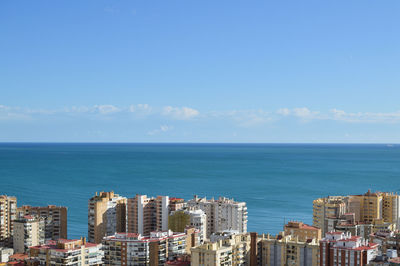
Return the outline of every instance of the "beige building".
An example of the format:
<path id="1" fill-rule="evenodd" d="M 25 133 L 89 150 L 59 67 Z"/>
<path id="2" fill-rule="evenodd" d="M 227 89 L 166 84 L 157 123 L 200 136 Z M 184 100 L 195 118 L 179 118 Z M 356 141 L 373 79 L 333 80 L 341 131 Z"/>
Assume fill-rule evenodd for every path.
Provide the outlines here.
<path id="1" fill-rule="evenodd" d="M 15 253 L 23 253 L 27 252 L 28 248 L 32 246 L 35 246 L 44 244 L 45 240 L 44 222 L 44 218 L 35 217 L 27 215 L 22 218 L 16 219 L 14 223 L 13 248 Z"/>
<path id="2" fill-rule="evenodd" d="M 253 265 L 283 266 L 287 266 L 291 265 L 296 266 L 319 266 L 319 242 L 315 239 L 305 241 L 301 241 L 296 237 L 282 233 L 277 236 L 263 235 L 259 236 L 257 240 L 258 241 L 257 258 L 258 263 Z"/>
<path id="3" fill-rule="evenodd" d="M 337 224 L 343 224 L 343 220 L 347 220 L 346 217 L 353 216 L 352 224 L 362 223 L 369 224 L 380 224 L 383 222 L 389 224 L 394 224 L 393 228 L 399 228 L 400 224 L 400 196 L 396 194 L 390 193 L 377 192 L 373 193 L 370 190 L 363 195 L 353 195 L 345 197 L 341 196 L 322 198 L 313 201 L 313 225 L 322 229 L 322 234 L 335 230 Z"/>
<path id="4" fill-rule="evenodd" d="M 8 246 L 12 245 L 13 226 L 13 222 L 17 217 L 16 218 L 17 206 L 17 198 L 12 196 L 0 195 L 0 244 Z"/>
<path id="5" fill-rule="evenodd" d="M 66 239 L 52 240 L 48 241 L 45 245 L 34 246 L 29 249 L 29 254 L 32 261 L 36 261 L 36 265 L 40 265 L 51 266 L 55 265 L 60 266 L 82 266 L 101 265 L 103 264 L 102 260 L 104 253 L 101 249 L 101 244 L 86 243 L 85 237 L 80 239 L 70 240 Z"/>
<path id="6" fill-rule="evenodd" d="M 127 205 L 127 217 L 128 221 L 127 225 L 127 231 L 130 233 L 137 233 L 143 235 L 149 235 L 153 231 L 164 231 L 168 230 L 169 201 L 169 196 L 159 196 L 155 198 L 149 198 L 145 195 L 137 195 L 133 198 L 129 198 Z"/>
<path id="7" fill-rule="evenodd" d="M 112 192 L 102 192 L 98 193 L 89 200 L 88 209 L 88 238 L 89 242 L 96 243 L 101 243 L 103 237 L 108 235 L 112 235 L 118 232 L 126 232 L 126 207 L 127 199 L 118 195 L 111 191 Z"/>
<path id="8" fill-rule="evenodd" d="M 356 221 L 359 221 L 367 223 L 372 223 L 376 220 L 383 219 L 384 222 L 395 224 L 399 227 L 400 207 L 400 199 L 399 195 L 391 193 L 378 192 L 372 193 L 369 189 L 369 191 L 362 195 L 356 195 L 350 196 L 349 207 L 349 212 L 355 213 Z"/>
<path id="9" fill-rule="evenodd" d="M 191 266 L 205 266 L 244 265 L 249 265 L 250 259 L 250 249 L 251 239 L 250 234 L 238 234 L 236 235 L 231 235 L 227 238 L 213 243 L 206 243 L 202 245 L 195 247 L 191 249 Z"/>
<path id="10" fill-rule="evenodd" d="M 56 240 L 60 238 L 67 239 L 67 207 L 48 205 L 50 206 L 38 207 L 26 206 L 18 207 L 17 211 L 18 217 L 22 217 L 28 215 L 43 217 L 45 222 L 45 240 Z"/>
<path id="11" fill-rule="evenodd" d="M 322 238 L 321 231 L 319 228 L 305 224 L 301 222 L 295 221 L 291 221 L 283 227 L 285 228 L 284 229 L 285 235 L 291 235 L 298 238 L 299 241 L 306 241 L 309 239 L 315 239 L 318 241 Z"/>
<path id="12" fill-rule="evenodd" d="M 321 229 L 323 236 L 326 232 L 330 231 L 328 219 L 339 219 L 342 215 L 346 213 L 348 197 L 338 196 L 330 196 L 326 198 L 320 198 L 313 201 L 313 226 Z"/>

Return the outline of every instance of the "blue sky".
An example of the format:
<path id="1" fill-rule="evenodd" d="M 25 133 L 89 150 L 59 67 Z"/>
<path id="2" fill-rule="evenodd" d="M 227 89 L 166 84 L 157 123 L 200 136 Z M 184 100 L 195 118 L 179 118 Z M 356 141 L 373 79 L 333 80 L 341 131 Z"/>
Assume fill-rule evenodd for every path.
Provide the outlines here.
<path id="1" fill-rule="evenodd" d="M 171 0 L 155 1 L 95 1 L 0 1 L 0 141 L 121 142 L 382 142 L 396 143 L 400 142 L 400 24 L 400 1 L 223 1 L 175 1 Z"/>

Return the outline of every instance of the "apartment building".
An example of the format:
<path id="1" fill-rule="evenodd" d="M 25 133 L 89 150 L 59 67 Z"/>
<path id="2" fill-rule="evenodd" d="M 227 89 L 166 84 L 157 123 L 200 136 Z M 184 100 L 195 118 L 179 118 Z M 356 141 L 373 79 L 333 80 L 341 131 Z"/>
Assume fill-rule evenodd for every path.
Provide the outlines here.
<path id="1" fill-rule="evenodd" d="M 315 239 L 318 241 L 322 238 L 321 235 L 321 229 L 316 227 L 305 224 L 303 222 L 295 221 L 289 221 L 285 226 L 284 224 L 284 229 L 285 235 L 291 235 L 298 238 L 299 241 L 306 241 L 309 239 Z"/>
<path id="2" fill-rule="evenodd" d="M 339 219 L 342 215 L 346 213 L 348 197 L 338 196 L 331 196 L 324 198 L 320 198 L 313 201 L 313 226 L 321 229 L 322 236 L 329 231 L 335 228 L 329 228 L 329 223 L 328 219 L 334 220 Z"/>
<path id="3" fill-rule="evenodd" d="M 51 205 L 42 207 L 34 207 L 26 205 L 17 208 L 17 216 L 22 217 L 27 215 L 43 217 L 45 224 L 45 240 L 56 240 L 60 238 L 67 239 L 67 207 Z"/>
<path id="4" fill-rule="evenodd" d="M 41 245 L 45 243 L 45 227 L 44 218 L 27 215 L 23 217 L 15 220 L 14 221 L 13 247 L 15 253 L 25 253 L 29 247 L 34 246 Z"/>
<path id="5" fill-rule="evenodd" d="M 199 230 L 200 243 L 202 244 L 206 239 L 207 229 L 207 216 L 202 210 L 198 209 L 190 209 L 186 208 L 186 209 L 173 212 L 169 215 L 168 224 L 169 229 L 175 232 L 182 232 L 188 227 L 193 227 Z"/>
<path id="6" fill-rule="evenodd" d="M 313 225 L 321 229 L 323 235 L 327 232 L 336 230 L 336 225 L 343 224 L 343 219 L 347 219 L 345 216 L 353 215 L 353 219 L 352 224 L 362 223 L 369 224 L 376 224 L 378 227 L 384 224 L 389 225 L 393 228 L 399 228 L 400 224 L 400 196 L 392 193 L 374 192 L 373 194 L 370 190 L 364 194 L 343 197 L 341 196 L 322 198 L 314 200 L 313 205 Z"/>
<path id="7" fill-rule="evenodd" d="M 206 237 L 208 238 L 212 233 L 216 232 L 220 232 L 226 230 L 236 230 L 240 233 L 247 233 L 247 208 L 245 202 L 237 202 L 232 199 L 221 197 L 217 200 L 212 199 L 208 200 L 205 198 L 199 198 L 196 196 L 187 202 L 188 207 L 202 210 L 206 214 L 207 220 L 207 224 L 206 228 L 207 232 Z"/>
<path id="8" fill-rule="evenodd" d="M 104 253 L 101 249 L 101 244 L 87 243 L 85 238 L 70 240 L 66 239 L 50 240 L 44 245 L 34 246 L 29 249 L 29 254 L 32 260 L 34 260 L 36 265 L 56 266 L 82 266 L 101 265 L 103 264 L 102 260 Z"/>
<path id="9" fill-rule="evenodd" d="M 170 213 L 175 211 L 183 209 L 185 206 L 186 208 L 186 203 L 184 199 L 182 198 L 171 197 L 170 199 L 169 197 L 169 209 Z"/>
<path id="10" fill-rule="evenodd" d="M 325 238 L 320 241 L 320 266 L 362 266 L 367 265 L 370 261 L 374 259 L 378 253 L 378 249 L 379 245 L 375 243 L 370 243 L 366 240 L 359 236 L 353 236 L 349 233 L 346 234 L 342 232 L 327 232 Z"/>
<path id="11" fill-rule="evenodd" d="M 211 242 L 195 247 L 191 248 L 191 266 L 221 266 L 234 265 L 232 266 L 241 265 L 248 265 L 250 258 L 250 254 L 251 238 L 249 234 L 239 234 L 235 235 L 230 235 L 230 237 L 216 242 Z"/>
<path id="12" fill-rule="evenodd" d="M 127 205 L 127 216 L 128 222 L 127 231 L 130 233 L 137 233 L 143 235 L 149 235 L 153 231 L 164 231 L 168 230 L 169 201 L 169 196 L 159 196 L 155 198 L 149 198 L 145 195 L 137 195 L 133 198 L 129 198 Z"/>
<path id="13" fill-rule="evenodd" d="M 254 236 L 252 241 L 257 241 L 257 249 L 252 252 L 252 266 L 258 265 L 281 266 L 291 265 L 300 266 L 315 266 L 319 265 L 319 242 L 315 239 L 308 239 L 304 241 L 299 240 L 298 236 L 291 235 L 287 235 L 283 232 L 277 236 L 265 235 L 261 235 L 256 238 Z M 254 243 L 253 246 L 256 246 Z M 254 259 L 256 255 L 256 259 Z"/>
<path id="14" fill-rule="evenodd" d="M 126 232 L 126 211 L 127 199 L 118 195 L 111 191 L 112 192 L 103 192 L 97 193 L 89 200 L 88 207 L 88 238 L 89 242 L 96 243 L 101 243 L 103 237 L 108 235 L 112 235 L 118 232 Z"/>
<path id="15" fill-rule="evenodd" d="M 11 248 L 12 244 L 13 226 L 13 221 L 17 218 L 16 213 L 17 215 L 17 198 L 15 197 L 4 195 L 0 195 L 0 245 L 10 246 Z"/>
<path id="16" fill-rule="evenodd" d="M 147 237 L 137 233 L 117 233 L 112 236 L 108 236 L 103 238 L 104 261 L 104 265 L 108 266 L 115 265 L 129 266 L 150 265 L 162 265 L 169 260 L 174 260 L 180 256 L 186 254 L 186 242 L 188 237 L 193 237 L 185 233 L 174 233 L 170 230 L 162 232 L 151 232 Z"/>

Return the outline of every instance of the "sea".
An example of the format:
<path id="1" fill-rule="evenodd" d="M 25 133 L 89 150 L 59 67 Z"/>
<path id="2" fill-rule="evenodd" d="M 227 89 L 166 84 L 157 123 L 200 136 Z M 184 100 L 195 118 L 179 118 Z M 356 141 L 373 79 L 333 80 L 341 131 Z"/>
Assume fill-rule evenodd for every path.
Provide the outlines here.
<path id="1" fill-rule="evenodd" d="M 88 199 L 94 195 L 96 191 L 112 191 L 126 197 L 133 197 L 137 194 L 146 194 L 150 196 L 164 195 L 189 199 L 196 195 L 209 198 L 227 197 L 246 202 L 248 207 L 248 231 L 276 234 L 281 231 L 285 222 L 295 220 L 312 224 L 312 203 L 314 199 L 331 195 L 365 194 L 366 190 L 400 192 L 400 145 L 380 144 L 186 144 L 169 144 L 53 143 L 0 143 L 0 193 L 17 197 L 19 206 L 24 205 L 41 206 L 50 204 L 68 206 L 68 238 L 76 238 L 87 235 L 87 213 Z"/>

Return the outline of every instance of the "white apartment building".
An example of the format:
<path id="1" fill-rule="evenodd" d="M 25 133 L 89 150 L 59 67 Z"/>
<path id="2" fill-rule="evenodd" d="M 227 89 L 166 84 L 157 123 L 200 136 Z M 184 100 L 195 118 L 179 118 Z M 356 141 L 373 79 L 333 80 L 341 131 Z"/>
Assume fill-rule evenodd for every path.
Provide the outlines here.
<path id="1" fill-rule="evenodd" d="M 163 265 L 166 261 L 175 259 L 177 256 L 185 254 L 186 240 L 187 235 L 184 233 L 174 233 L 170 231 L 158 232 L 153 232 L 148 236 L 142 236 L 141 234 L 133 233 L 118 233 L 111 236 L 104 237 L 103 241 L 104 259 L 104 265 L 126 265 L 130 266 L 143 265 Z"/>
<path id="2" fill-rule="evenodd" d="M 198 230 L 199 230 L 199 243 L 202 244 L 205 242 L 207 234 L 207 216 L 203 210 L 199 209 L 196 209 L 192 210 L 188 210 L 184 212 L 190 215 L 190 225 Z"/>
<path id="3" fill-rule="evenodd" d="M 199 198 L 195 195 L 194 199 L 188 201 L 188 207 L 200 209 L 206 213 L 207 219 L 207 239 L 213 232 L 219 232 L 227 230 L 236 230 L 240 233 L 247 233 L 247 208 L 245 202 L 236 202 L 232 199 L 221 197 L 217 200 L 212 199 L 208 200 L 205 198 Z"/>
<path id="4" fill-rule="evenodd" d="M 130 233 L 137 233 L 143 235 L 149 235 L 153 231 L 164 231 L 168 230 L 169 202 L 169 196 L 159 196 L 155 198 L 144 195 L 137 195 L 133 198 L 129 198 L 127 205 L 127 231 Z"/>

